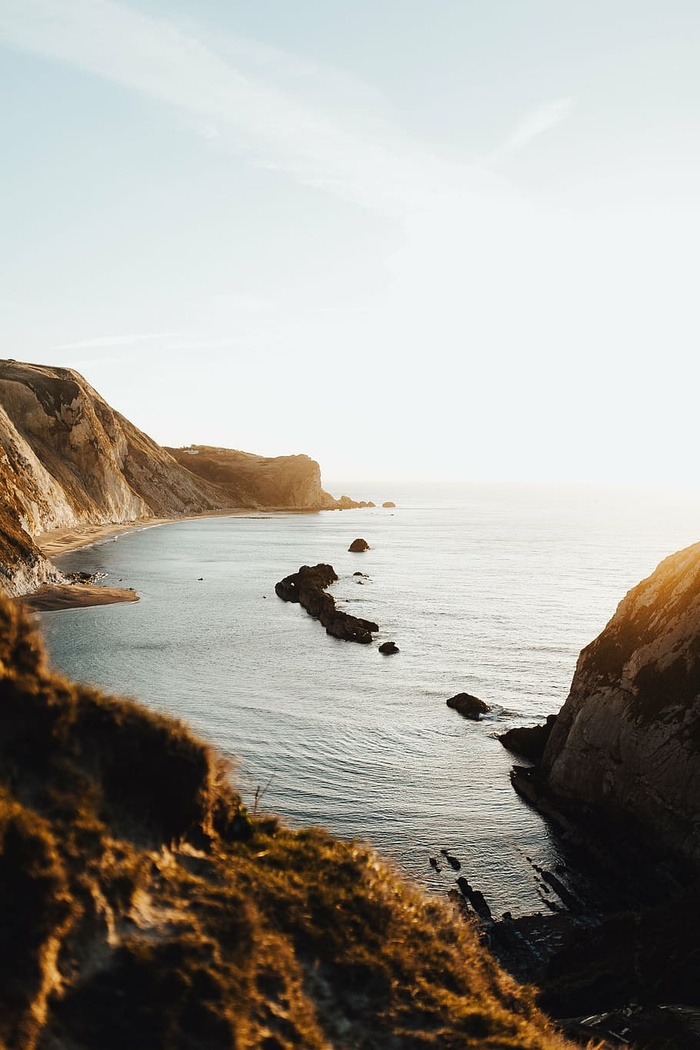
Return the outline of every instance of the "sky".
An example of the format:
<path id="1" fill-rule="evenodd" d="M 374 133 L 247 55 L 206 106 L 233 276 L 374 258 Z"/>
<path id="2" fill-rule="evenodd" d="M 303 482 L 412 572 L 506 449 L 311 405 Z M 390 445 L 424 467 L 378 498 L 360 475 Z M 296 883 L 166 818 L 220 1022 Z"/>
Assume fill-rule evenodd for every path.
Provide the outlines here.
<path id="1" fill-rule="evenodd" d="M 0 313 L 3 357 L 76 368 L 117 409 L 164 445 L 211 444 L 271 455 L 304 452 L 320 461 L 324 478 L 697 484 L 698 296 L 700 225 L 700 5 L 690 0 L 265 0 L 0 0 Z"/>

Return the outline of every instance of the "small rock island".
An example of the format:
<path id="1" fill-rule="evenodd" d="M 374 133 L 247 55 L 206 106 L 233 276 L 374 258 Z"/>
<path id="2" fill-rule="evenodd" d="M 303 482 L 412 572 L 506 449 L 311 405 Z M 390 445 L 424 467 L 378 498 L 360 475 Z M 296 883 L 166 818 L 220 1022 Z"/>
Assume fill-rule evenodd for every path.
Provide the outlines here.
<path id="1" fill-rule="evenodd" d="M 322 623 L 329 635 L 342 640 L 368 644 L 372 642 L 372 633 L 379 632 L 379 625 L 371 621 L 356 617 L 336 608 L 334 597 L 324 589 L 339 578 L 331 565 L 320 563 L 313 567 L 305 566 L 300 567 L 299 571 L 286 577 L 275 585 L 275 592 L 283 601 L 301 604 L 308 614 Z"/>
<path id="2" fill-rule="evenodd" d="M 459 714 L 468 719 L 476 721 L 480 720 L 482 714 L 486 714 L 490 711 L 490 707 L 483 701 L 479 698 L 465 692 L 462 692 L 450 698 L 446 702 L 447 706 L 456 710 Z"/>

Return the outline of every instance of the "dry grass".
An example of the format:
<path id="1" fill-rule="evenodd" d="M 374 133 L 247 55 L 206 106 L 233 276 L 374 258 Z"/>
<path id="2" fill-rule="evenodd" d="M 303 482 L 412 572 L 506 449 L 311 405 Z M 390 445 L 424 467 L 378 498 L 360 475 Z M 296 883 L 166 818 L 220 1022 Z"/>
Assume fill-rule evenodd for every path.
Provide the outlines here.
<path id="1" fill-rule="evenodd" d="M 270 817 L 251 821 L 212 750 L 180 723 L 56 677 L 46 670 L 39 643 L 19 611 L 0 603 L 0 1043 L 13 1050 L 158 1050 L 323 1050 L 502 1048 L 558 1048 L 566 1046 L 534 1006 L 531 994 L 504 976 L 465 923 L 456 920 L 449 906 L 427 898 L 408 885 L 362 844 L 340 842 L 320 830 L 290 831 Z"/>

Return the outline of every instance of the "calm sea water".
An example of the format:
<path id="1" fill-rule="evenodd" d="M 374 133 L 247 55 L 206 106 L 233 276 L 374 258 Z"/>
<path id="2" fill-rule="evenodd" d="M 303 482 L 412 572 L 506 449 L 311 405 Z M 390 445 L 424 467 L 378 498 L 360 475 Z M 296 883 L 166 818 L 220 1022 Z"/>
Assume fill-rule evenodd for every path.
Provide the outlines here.
<path id="1" fill-rule="evenodd" d="M 191 521 L 135 531 L 61 558 L 63 569 L 106 572 L 108 584 L 136 587 L 140 603 L 48 614 L 41 617 L 54 664 L 71 675 L 183 718 L 236 762 L 236 781 L 250 807 L 259 786 L 265 806 L 296 824 L 319 823 L 342 835 L 368 838 L 410 876 L 439 891 L 453 885 L 454 871 L 432 872 L 427 858 L 447 847 L 461 860 L 463 873 L 484 892 L 495 912 L 540 910 L 542 894 L 528 859 L 546 867 L 563 860 L 547 825 L 514 794 L 508 777 L 512 761 L 494 735 L 512 726 L 532 723 L 557 710 L 565 700 L 579 650 L 602 629 L 627 590 L 651 571 L 662 557 L 700 538 L 700 494 L 513 486 L 414 487 L 354 485 L 334 489 L 397 502 L 397 508 L 300 515 L 262 514 Z M 376 649 L 333 640 L 297 606 L 282 603 L 274 594 L 274 583 L 303 564 L 331 562 L 341 578 L 332 588 L 339 605 L 382 626 L 377 642 L 394 639 L 401 653 L 383 658 Z M 445 699 L 466 689 L 492 706 L 492 714 L 476 724 L 447 709 Z M 346 551 L 355 536 L 367 538 L 372 550 L 358 556 Z"/>

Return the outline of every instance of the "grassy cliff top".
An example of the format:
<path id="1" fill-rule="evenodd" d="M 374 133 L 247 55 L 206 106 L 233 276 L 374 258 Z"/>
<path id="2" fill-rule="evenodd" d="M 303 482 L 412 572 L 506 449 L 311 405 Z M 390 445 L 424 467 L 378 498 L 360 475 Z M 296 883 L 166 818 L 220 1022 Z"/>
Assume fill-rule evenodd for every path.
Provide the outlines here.
<path id="1" fill-rule="evenodd" d="M 129 1050 L 378 1048 L 553 1048 L 566 1046 L 533 1005 L 531 994 L 508 979 L 479 944 L 472 927 L 455 917 L 450 906 L 428 898 L 404 881 L 363 844 L 339 841 L 319 829 L 291 831 L 270 816 L 254 820 L 246 813 L 217 755 L 179 722 L 65 680 L 47 669 L 39 639 L 22 612 L 0 599 L 0 1045 L 14 1049 Z"/>

